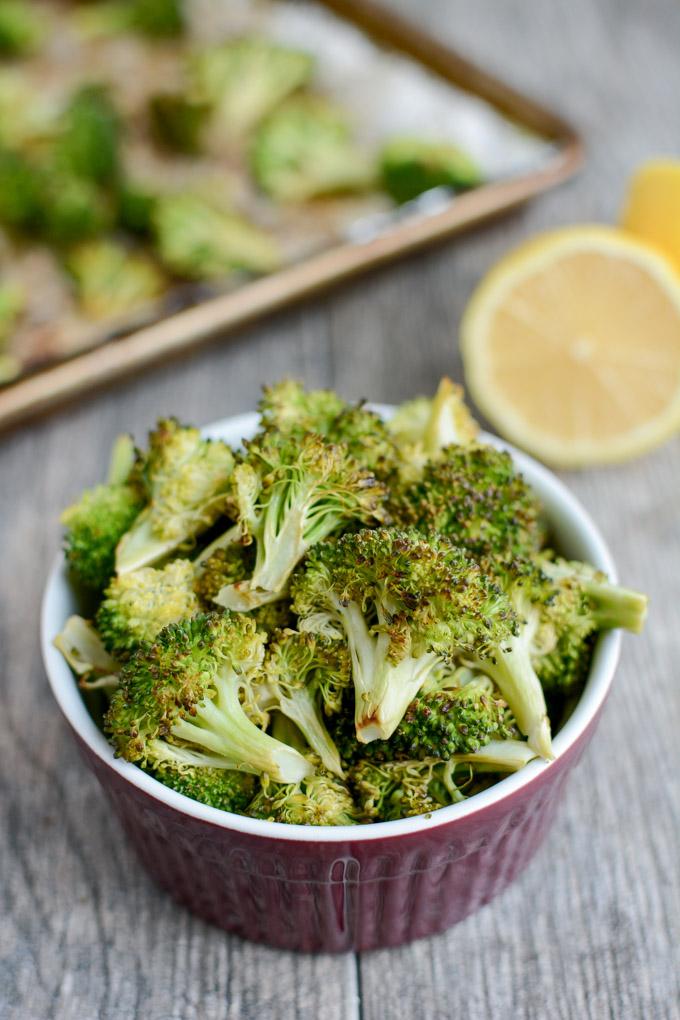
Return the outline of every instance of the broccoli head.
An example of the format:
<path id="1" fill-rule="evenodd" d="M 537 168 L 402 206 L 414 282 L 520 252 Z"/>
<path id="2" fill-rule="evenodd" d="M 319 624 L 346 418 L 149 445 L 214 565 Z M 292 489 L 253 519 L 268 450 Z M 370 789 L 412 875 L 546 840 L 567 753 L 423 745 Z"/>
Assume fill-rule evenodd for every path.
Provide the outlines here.
<path id="1" fill-rule="evenodd" d="M 149 505 L 120 542 L 116 554 L 116 570 L 120 574 L 153 564 L 177 549 L 191 548 L 199 535 L 213 525 L 224 512 L 228 503 L 235 455 L 223 442 L 203 439 L 198 429 L 180 425 L 175 419 L 160 419 L 149 440 L 149 449 L 144 466 L 144 473 L 150 495 Z"/>
<path id="2" fill-rule="evenodd" d="M 66 172 L 101 184 L 110 182 L 116 178 L 119 167 L 119 151 L 121 127 L 119 117 L 105 85 L 84 85 L 74 93 L 62 115 L 54 153 L 55 162 Z"/>
<path id="3" fill-rule="evenodd" d="M 394 472 L 396 461 L 396 448 L 387 426 L 380 417 L 360 404 L 348 404 L 331 390 L 305 390 L 301 383 L 293 380 L 284 380 L 274 385 L 263 387 L 263 396 L 258 406 L 263 427 L 267 432 L 278 432 L 302 438 L 309 432 L 317 433 L 331 442 L 344 444 L 349 454 L 361 465 L 369 469 L 381 479 L 387 478 Z"/>
<path id="4" fill-rule="evenodd" d="M 265 273 L 276 269 L 280 262 L 280 254 L 275 240 L 266 232 L 237 214 L 220 209 L 195 194 L 161 195 L 155 202 L 152 215 L 157 248 L 160 259 L 171 272 L 187 279 L 210 280 L 226 276 L 237 270 L 255 273 Z"/>
<path id="5" fill-rule="evenodd" d="M 465 799 L 452 780 L 452 769 L 447 770 L 444 762 L 434 758 L 420 760 L 398 760 L 379 762 L 368 759 L 361 760 L 350 770 L 349 783 L 366 821 L 389 821 L 431 813 L 448 804 Z"/>
<path id="6" fill-rule="evenodd" d="M 543 538 L 538 499 L 514 466 L 510 454 L 488 445 L 474 443 L 448 447 L 436 460 L 427 462 L 418 481 L 400 488 L 394 500 L 393 514 L 396 520 L 426 533 L 435 532 L 444 535 L 476 557 L 507 557 L 529 555 L 539 549 Z"/>
<path id="7" fill-rule="evenodd" d="M 97 626 L 106 647 L 121 658 L 126 657 L 140 645 L 151 643 L 165 626 L 188 619 L 199 612 L 199 600 L 194 591 L 194 569 L 190 561 L 178 559 L 159 569 L 146 567 L 114 578 L 107 588 L 97 613 Z"/>
<path id="8" fill-rule="evenodd" d="M 445 539 L 397 529 L 378 529 L 343 535 L 338 541 L 313 549 L 292 584 L 293 611 L 300 617 L 300 629 L 346 640 L 350 648 L 355 699 L 357 737 L 362 743 L 389 738 L 399 725 L 408 706 L 437 665 L 454 654 L 475 649 L 493 654 L 517 625 L 508 601 L 495 585 L 488 583 L 477 564 Z"/>
<path id="9" fill-rule="evenodd" d="M 384 147 L 380 157 L 383 186 L 390 196 L 398 203 L 407 202 L 436 187 L 446 187 L 456 191 L 469 189 L 482 183 L 482 173 L 471 157 L 456 145 L 409 138 L 395 138 Z"/>
<path id="10" fill-rule="evenodd" d="M 268 648 L 265 664 L 265 671 L 271 707 L 275 707 L 297 725 L 309 745 L 327 770 L 342 777 L 343 771 L 338 752 L 324 722 L 324 715 L 339 711 L 343 691 L 351 682 L 349 655 L 346 646 L 340 642 L 328 640 L 314 635 L 285 630 L 275 634 Z"/>
<path id="11" fill-rule="evenodd" d="M 258 128 L 251 154 L 251 170 L 261 189 L 278 202 L 297 203 L 324 196 L 369 190 L 375 182 L 374 163 L 356 146 L 342 111 L 317 98 L 305 97 L 290 101 L 270 115 Z"/>
<path id="12" fill-rule="evenodd" d="M 325 769 L 314 755 L 309 755 L 309 759 L 314 767 L 314 772 L 296 783 L 282 785 L 265 779 L 246 812 L 252 817 L 283 823 L 326 826 L 353 825 L 359 823 L 360 817 L 348 788 L 340 778 Z"/>
<path id="13" fill-rule="evenodd" d="M 43 38 L 44 31 L 40 12 L 32 8 L 31 4 L 23 0 L 3 0 L 0 4 L 0 57 L 24 57 L 33 53 L 39 46 Z"/>
<path id="14" fill-rule="evenodd" d="M 187 621 L 165 627 L 152 645 L 142 646 L 122 668 L 119 687 L 114 694 L 104 724 L 117 754 L 146 768 L 157 769 L 169 765 L 181 771 L 188 766 L 220 768 L 266 775 L 282 783 L 298 782 L 314 769 L 297 751 L 272 738 L 250 720 L 240 700 L 256 678 L 262 664 L 265 639 L 251 620 L 241 614 L 200 614 Z"/>
<path id="15" fill-rule="evenodd" d="M 256 543 L 254 571 L 246 581 L 238 581 L 223 588 L 213 601 L 228 608 L 245 611 L 281 597 L 295 567 L 311 547 L 351 523 L 364 523 L 380 520 L 385 496 L 384 489 L 371 473 L 359 467 L 342 446 L 327 443 L 317 435 L 309 434 L 298 440 L 293 437 L 264 433 L 247 443 L 245 460 L 236 467 L 234 473 L 234 501 L 243 544 Z"/>
<path id="16" fill-rule="evenodd" d="M 387 424 L 396 444 L 400 462 L 398 471 L 406 480 L 418 478 L 426 462 L 436 458 L 446 447 L 471 443 L 477 438 L 478 427 L 464 402 L 462 389 L 445 377 L 441 380 L 435 398 L 420 397 L 402 404 Z"/>
<path id="17" fill-rule="evenodd" d="M 283 100 L 308 82 L 313 70 L 313 59 L 309 54 L 262 39 L 245 37 L 203 49 L 194 56 L 188 69 L 191 93 L 215 108 L 215 118 L 227 134 L 236 137 L 243 136 Z"/>
<path id="18" fill-rule="evenodd" d="M 85 491 L 78 502 L 63 512 L 61 520 L 66 529 L 65 542 L 65 556 L 70 569 L 81 584 L 97 593 L 103 590 L 114 572 L 116 547 L 122 536 L 132 525 L 140 513 L 145 503 L 144 491 L 135 472 L 135 450 L 130 438 L 124 435 L 114 445 L 108 483 Z"/>
<path id="19" fill-rule="evenodd" d="M 154 777 L 166 786 L 185 796 L 211 807 L 235 813 L 244 814 L 253 796 L 255 785 L 255 780 L 252 774 L 220 768 L 189 766 L 178 767 L 168 761 L 153 772 Z"/>
<path id="20" fill-rule="evenodd" d="M 107 319 L 125 316 L 149 307 L 155 301 L 159 299 L 164 289 L 164 280 L 161 273 L 154 263 L 144 255 L 132 252 L 114 240 L 103 239 L 84 242 L 70 251 L 66 260 L 66 264 L 75 282 L 79 302 L 84 313 L 92 319 Z"/>

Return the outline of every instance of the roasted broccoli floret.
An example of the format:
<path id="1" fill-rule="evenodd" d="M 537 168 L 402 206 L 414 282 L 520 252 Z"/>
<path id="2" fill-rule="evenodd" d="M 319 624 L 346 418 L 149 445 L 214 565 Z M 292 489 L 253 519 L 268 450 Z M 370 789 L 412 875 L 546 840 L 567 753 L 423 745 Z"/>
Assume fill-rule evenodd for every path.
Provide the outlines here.
<path id="1" fill-rule="evenodd" d="M 20 153 L 5 149 L 0 149 L 0 223 L 13 230 L 28 232 L 39 230 L 42 224 L 42 197 L 43 181 L 37 169 Z"/>
<path id="2" fill-rule="evenodd" d="M 359 812 L 345 783 L 318 763 L 318 759 L 313 755 L 309 755 L 310 762 L 314 768 L 314 772 L 298 782 L 282 785 L 265 779 L 247 810 L 247 814 L 252 817 L 290 824 L 319 825 L 354 825 L 360 821 Z"/>
<path id="3" fill-rule="evenodd" d="M 509 453 L 497 450 L 489 445 L 473 443 L 448 447 L 437 459 L 426 464 L 419 480 L 410 485 L 402 486 L 396 494 L 392 510 L 394 518 L 405 526 L 412 526 L 425 533 L 435 532 L 444 535 L 476 557 L 506 557 L 531 555 L 539 549 L 543 538 L 540 504 L 536 496 L 515 468 Z"/>
<path id="4" fill-rule="evenodd" d="M 80 305 L 85 314 L 94 319 L 114 318 L 134 313 L 148 307 L 159 298 L 164 288 L 163 276 L 154 263 L 143 254 L 130 251 L 123 245 L 110 239 L 83 242 L 68 253 L 66 264 L 75 282 Z"/>
<path id="5" fill-rule="evenodd" d="M 213 601 L 228 608 L 245 611 L 281 597 L 291 574 L 308 549 L 348 524 L 381 520 L 385 491 L 371 473 L 361 468 L 348 456 L 344 447 L 326 443 L 318 436 L 310 434 L 301 439 L 264 433 L 246 444 L 246 458 L 234 471 L 234 500 L 243 544 L 256 544 L 255 564 L 251 576 L 245 581 L 238 581 L 223 588 Z"/>
<path id="6" fill-rule="evenodd" d="M 195 766 L 178 767 L 169 762 L 164 764 L 153 772 L 154 777 L 168 787 L 185 796 L 214 808 L 241 814 L 245 814 L 255 789 L 255 780 L 252 774 L 227 769 Z"/>
<path id="7" fill-rule="evenodd" d="M 456 145 L 409 138 L 394 138 L 383 148 L 380 158 L 380 162 L 383 185 L 388 194 L 398 203 L 410 201 L 425 192 L 437 187 L 445 187 L 458 191 L 470 189 L 482 183 L 482 175 L 479 168 L 469 155 Z"/>
<path id="8" fill-rule="evenodd" d="M 150 436 L 149 451 L 144 464 L 144 473 L 150 495 L 149 504 L 130 530 L 122 537 L 116 552 L 116 570 L 120 575 L 153 564 L 177 549 L 190 548 L 198 536 L 216 522 L 227 507 L 235 456 L 228 446 L 222 442 L 203 439 L 198 429 L 182 426 L 174 419 L 161 419 Z"/>
<path id="9" fill-rule="evenodd" d="M 560 604 L 573 607 L 577 613 L 591 614 L 595 631 L 617 628 L 626 629 L 636 634 L 642 632 L 647 612 L 648 600 L 645 595 L 610 582 L 604 573 L 585 563 L 557 558 L 551 558 L 549 554 L 539 558 L 540 569 L 555 585 L 560 596 Z M 573 626 L 576 622 L 572 614 L 569 621 Z"/>
<path id="10" fill-rule="evenodd" d="M 199 614 L 190 620 L 164 628 L 152 645 L 142 646 L 120 672 L 120 684 L 113 697 L 104 724 L 118 754 L 147 768 L 158 769 L 168 764 L 182 771 L 187 766 L 220 768 L 268 775 L 277 782 L 294 783 L 311 773 L 314 767 L 297 751 L 272 738 L 250 720 L 241 703 L 240 696 L 252 684 L 262 664 L 265 639 L 251 620 L 241 614 Z"/>
<path id="11" fill-rule="evenodd" d="M 144 506 L 145 494 L 135 471 L 135 452 L 131 439 L 124 435 L 116 442 L 112 455 L 108 483 L 85 491 L 78 502 L 63 512 L 61 520 L 66 529 L 64 544 L 65 556 L 70 569 L 80 583 L 97 593 L 103 590 L 114 572 L 116 547 L 122 536 L 130 528 Z"/>
<path id="12" fill-rule="evenodd" d="M 503 740 L 513 735 L 514 727 L 506 705 L 488 677 L 463 669 L 438 671 L 427 683 L 408 707 L 402 720 L 390 741 L 396 753 L 411 758 L 435 757 L 447 759 L 456 754 L 475 752 L 493 740 Z"/>
<path id="13" fill-rule="evenodd" d="M 186 193 L 178 195 L 165 195 L 158 198 L 153 208 L 153 223 L 159 257 L 169 270 L 179 276 L 191 279 L 213 279 L 226 276 L 237 269 L 260 274 L 271 271 L 279 265 L 280 255 L 276 241 L 267 233 L 235 213 L 226 212 L 210 204 L 198 196 Z"/>
<path id="14" fill-rule="evenodd" d="M 478 427 L 464 402 L 462 389 L 445 377 L 441 380 L 435 398 L 420 397 L 402 404 L 386 425 L 396 442 L 400 459 L 399 472 L 403 478 L 412 480 L 418 477 L 427 461 L 435 459 L 446 448 L 452 445 L 461 445 L 473 442 L 477 438 Z"/>
<path id="15" fill-rule="evenodd" d="M 401 721 L 407 708 L 436 666 L 455 653 L 475 649 L 493 656 L 517 625 L 508 601 L 496 586 L 490 584 L 473 561 L 443 538 L 394 529 L 380 529 L 341 536 L 339 540 L 311 550 L 303 569 L 295 576 L 292 586 L 293 609 L 300 617 L 300 629 L 346 639 L 350 649 L 355 696 L 357 739 L 363 743 L 391 737 Z"/>
<path id="16" fill-rule="evenodd" d="M 120 665 L 107 651 L 99 634 L 91 623 L 78 615 L 72 615 L 66 622 L 63 629 L 54 640 L 54 646 L 60 651 L 78 679 L 79 686 L 86 690 L 102 689 L 109 692 L 117 687 Z"/>
<path id="17" fill-rule="evenodd" d="M 313 58 L 307 53 L 287 48 L 260 38 L 241 38 L 202 50 L 194 56 L 189 67 L 190 91 L 201 100 L 215 107 L 215 117 L 228 135 L 239 137 L 246 133 L 288 96 L 308 82 L 313 70 Z"/>
<path id="18" fill-rule="evenodd" d="M 301 383 L 293 380 L 285 380 L 272 386 L 265 386 L 258 408 L 265 431 L 284 433 L 301 438 L 312 431 L 335 443 L 343 443 L 352 457 L 361 465 L 368 468 L 380 478 L 385 479 L 392 475 L 396 467 L 397 451 L 387 426 L 380 417 L 360 404 L 348 404 L 331 390 L 316 390 L 306 391 Z"/>
<path id="19" fill-rule="evenodd" d="M 310 746 L 327 770 L 342 777 L 343 771 L 339 755 L 324 722 L 324 715 L 339 711 L 343 691 L 351 682 L 349 655 L 345 645 L 309 634 L 286 630 L 275 634 L 267 652 L 265 671 L 268 693 L 267 699 L 271 708 L 276 708 L 296 724 Z"/>
<path id="20" fill-rule="evenodd" d="M 200 604 L 194 589 L 194 568 L 190 561 L 180 559 L 171 562 L 162 568 L 145 567 L 112 579 L 97 612 L 97 626 L 106 647 L 120 658 L 126 657 L 142 644 L 150 644 L 167 625 L 189 619 L 199 612 Z"/>
<path id="21" fill-rule="evenodd" d="M 349 783 L 364 816 L 367 821 L 389 821 L 430 813 L 448 804 L 465 799 L 453 780 L 453 768 L 447 769 L 445 763 L 436 758 L 420 760 L 398 760 L 381 762 L 365 759 L 358 762 L 350 772 Z"/>
<path id="22" fill-rule="evenodd" d="M 152 133 L 156 141 L 167 149 L 186 154 L 198 154 L 202 148 L 202 139 L 210 109 L 207 104 L 193 101 L 182 93 L 161 93 L 151 97 L 149 101 L 149 114 Z"/>
<path id="23" fill-rule="evenodd" d="M 251 154 L 251 168 L 256 181 L 265 192 L 279 202 L 297 203 L 324 196 L 369 190 L 375 181 L 374 164 L 357 146 L 342 111 L 317 98 L 305 97 L 290 101 L 270 115 L 258 128 Z"/>
<path id="24" fill-rule="evenodd" d="M 116 178 L 119 167 L 119 149 L 121 129 L 119 117 L 105 86 L 97 85 L 84 85 L 72 96 L 62 116 L 54 152 L 55 161 L 65 172 L 102 184 L 111 182 Z"/>
<path id="25" fill-rule="evenodd" d="M 0 57 L 18 57 L 30 55 L 37 49 L 43 37 L 43 29 L 41 16 L 39 11 L 32 8 L 31 4 L 22 0 L 3 0 L 0 4 Z"/>

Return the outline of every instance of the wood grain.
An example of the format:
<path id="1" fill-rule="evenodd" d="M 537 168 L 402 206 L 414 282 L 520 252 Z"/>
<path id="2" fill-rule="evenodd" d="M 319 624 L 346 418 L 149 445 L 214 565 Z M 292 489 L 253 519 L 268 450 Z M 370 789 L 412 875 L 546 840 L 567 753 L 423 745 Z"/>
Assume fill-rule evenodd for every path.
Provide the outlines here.
<path id="1" fill-rule="evenodd" d="M 403 1020 L 485 1020 L 508 1017 L 521 1020 L 676 1020 L 680 1015 L 680 695 L 678 691 L 680 564 L 680 438 L 635 464 L 564 477 L 596 518 L 610 541 L 623 578 L 652 594 L 649 628 L 641 639 L 628 639 L 612 696 L 595 742 L 575 775 L 553 834 L 531 867 L 503 897 L 443 936 L 394 951 L 351 957 L 300 957 L 255 947 L 206 927 L 172 905 L 139 872 L 93 781 L 83 770 L 47 690 L 37 647 L 37 611 L 45 571 L 60 539 L 56 513 L 80 488 L 100 477 L 110 441 L 124 427 L 142 435 L 157 414 L 171 410 L 199 423 L 253 407 L 261 383 L 291 373 L 313 384 L 334 384 L 346 395 L 393 401 L 432 387 L 442 372 L 461 373 L 452 337 L 473 282 L 509 245 L 546 226 L 617 215 L 626 174 L 651 152 L 680 152 L 677 97 L 680 93 L 680 10 L 673 0 L 575 0 L 567 5 L 531 0 L 428 0 L 393 0 L 518 86 L 559 107 L 586 131 L 590 160 L 581 178 L 502 222 L 262 323 L 227 343 L 141 378 L 3 440 L 0 446 L 0 575 L 3 714 L 0 729 L 0 1020 L 290 1020 Z"/>

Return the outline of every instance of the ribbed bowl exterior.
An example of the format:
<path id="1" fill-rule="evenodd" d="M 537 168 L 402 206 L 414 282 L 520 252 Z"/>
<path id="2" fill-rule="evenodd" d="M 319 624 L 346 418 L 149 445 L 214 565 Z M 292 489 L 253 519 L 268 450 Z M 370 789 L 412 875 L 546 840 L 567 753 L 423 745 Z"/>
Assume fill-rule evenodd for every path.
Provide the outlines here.
<path id="1" fill-rule="evenodd" d="M 495 897 L 521 872 L 541 843 L 553 821 L 565 781 L 589 740 L 597 722 L 595 718 L 569 750 L 528 784 L 508 796 L 469 815 L 411 834 L 342 843 L 307 842 L 250 835 L 194 818 L 159 801 L 131 784 L 91 751 L 76 734 L 82 754 L 100 782 L 148 874 L 178 902 L 208 922 L 248 939 L 288 950 L 334 952 L 385 948 L 444 931 Z"/>

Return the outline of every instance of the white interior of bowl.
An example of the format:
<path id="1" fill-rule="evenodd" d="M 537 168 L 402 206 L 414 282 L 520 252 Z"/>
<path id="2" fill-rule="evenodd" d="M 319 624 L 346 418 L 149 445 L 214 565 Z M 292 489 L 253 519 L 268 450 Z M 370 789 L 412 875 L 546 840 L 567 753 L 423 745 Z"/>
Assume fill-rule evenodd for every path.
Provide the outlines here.
<path id="1" fill-rule="evenodd" d="M 111 768 L 132 784 L 158 800 L 186 814 L 225 828 L 270 838 L 318 842 L 362 841 L 417 832 L 462 818 L 495 803 L 531 782 L 540 772 L 551 767 L 550 763 L 535 761 L 469 800 L 443 808 L 430 815 L 360 826 L 324 827 L 288 825 L 255 819 L 229 813 L 203 805 L 171 790 L 132 764 L 114 757 L 111 747 L 89 714 L 69 668 L 52 643 L 68 616 L 78 611 L 76 599 L 70 585 L 63 557 L 59 554 L 48 577 L 42 604 L 41 638 L 44 663 L 53 693 L 64 715 L 88 747 Z M 511 452 L 516 463 L 543 503 L 560 552 L 569 557 L 584 560 L 605 571 L 612 580 L 616 578 L 614 565 L 607 547 L 593 522 L 580 504 L 551 472 L 507 443 L 489 435 L 483 435 L 486 441 Z M 572 714 L 553 741 L 556 758 L 564 754 L 575 742 L 598 712 L 608 692 L 619 656 L 620 636 L 618 632 L 608 632 L 600 637 L 595 648 L 590 675 L 582 696 Z M 206 427 L 204 434 L 235 445 L 255 432 L 258 422 L 257 414 L 250 413 L 226 419 Z M 384 404 L 373 408 L 388 418 L 394 410 Z"/>

